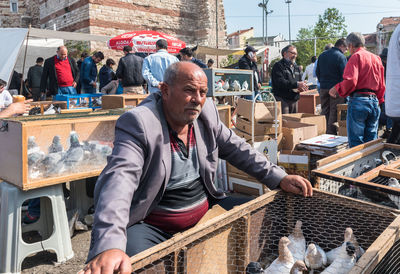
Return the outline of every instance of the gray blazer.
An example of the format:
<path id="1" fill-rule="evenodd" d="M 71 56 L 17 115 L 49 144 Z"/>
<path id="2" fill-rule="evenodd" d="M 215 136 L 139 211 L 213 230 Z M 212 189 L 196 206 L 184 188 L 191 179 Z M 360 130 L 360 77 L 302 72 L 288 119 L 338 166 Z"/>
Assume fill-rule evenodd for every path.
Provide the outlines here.
<path id="1" fill-rule="evenodd" d="M 170 177 L 171 165 L 170 139 L 167 124 L 162 111 L 161 93 L 152 93 L 139 106 L 124 114 L 117 120 L 113 153 L 108 159 L 108 163 L 98 179 L 95 189 L 95 215 L 88 261 L 98 254 L 109 249 L 119 249 L 125 251 L 127 243 L 126 228 L 144 219 L 156 206 L 162 197 L 167 183 Z M 260 153 L 256 151 L 243 139 L 237 136 L 220 121 L 217 109 L 212 101 L 207 99 L 202 111 L 197 120 L 193 122 L 200 167 L 200 175 L 209 194 L 216 199 L 225 197 L 222 191 L 216 189 L 214 182 L 219 157 L 224 159 L 236 167 L 255 177 L 272 189 L 276 188 L 283 177 L 287 175 L 283 170 L 271 163 Z"/>

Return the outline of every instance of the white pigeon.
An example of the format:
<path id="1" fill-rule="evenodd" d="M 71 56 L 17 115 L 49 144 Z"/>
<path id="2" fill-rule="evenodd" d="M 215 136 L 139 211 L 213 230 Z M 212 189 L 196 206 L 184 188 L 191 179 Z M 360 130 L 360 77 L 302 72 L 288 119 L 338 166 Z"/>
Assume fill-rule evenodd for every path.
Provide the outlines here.
<path id="1" fill-rule="evenodd" d="M 290 241 L 290 243 L 288 247 L 292 254 L 295 262 L 296 261 L 301 260 L 303 262 L 306 250 L 306 241 L 303 234 L 301 227 L 302 227 L 302 222 L 299 220 L 297 220 L 295 227 L 293 230 L 292 235 L 291 233 L 288 237 Z"/>
<path id="2" fill-rule="evenodd" d="M 229 81 L 229 79 L 226 79 L 225 83 L 224 83 L 222 88 L 223 88 L 224 91 L 227 91 L 228 90 L 230 86 Z"/>
<path id="3" fill-rule="evenodd" d="M 35 137 L 33 136 L 29 136 L 28 139 L 28 143 L 27 147 L 28 149 L 27 153 L 28 163 L 28 172 L 29 178 L 39 178 L 42 172 L 40 166 L 41 162 L 45 156 L 45 154 L 36 143 Z"/>
<path id="4" fill-rule="evenodd" d="M 52 103 L 49 108 L 45 111 L 42 113 L 45 115 L 49 115 L 56 114 L 57 112 L 54 106 L 53 105 Z"/>
<path id="5" fill-rule="evenodd" d="M 327 264 L 327 259 L 326 254 L 322 248 L 316 244 L 312 243 L 310 243 L 306 251 L 305 258 L 305 260 L 306 266 L 311 270 L 310 273 L 314 273 L 314 269 L 319 269 L 323 267 Z"/>
<path id="6" fill-rule="evenodd" d="M 396 155 L 391 151 L 383 151 L 382 154 L 382 158 L 385 165 L 388 165 L 392 160 L 396 160 Z"/>
<path id="7" fill-rule="evenodd" d="M 338 255 L 340 252 L 341 246 L 335 248 L 326 253 L 327 257 L 327 263 L 330 264 L 331 264 Z M 344 243 L 345 243 L 351 240 L 353 234 L 353 230 L 349 227 L 345 229 L 344 238 Z"/>
<path id="8" fill-rule="evenodd" d="M 235 80 L 234 79 L 233 86 L 233 90 L 236 91 L 240 91 L 241 89 L 241 87 L 239 81 Z"/>
<path id="9" fill-rule="evenodd" d="M 290 240 L 286 237 L 282 237 L 279 242 L 279 246 L 278 248 L 279 254 L 278 258 L 274 260 L 270 266 L 264 270 L 264 274 L 290 274 L 290 272 L 294 264 L 294 260 L 292 255 L 290 251 L 287 246 L 290 242 Z"/>
<path id="10" fill-rule="evenodd" d="M 294 264 L 290 272 L 290 274 L 301 274 L 304 272 L 302 271 L 307 271 L 307 268 L 304 262 L 305 261 L 299 260 L 297 260 Z"/>
<path id="11" fill-rule="evenodd" d="M 346 242 L 340 247 L 340 251 L 338 255 L 329 267 L 328 267 L 320 274 L 347 274 L 352 268 L 355 265 L 356 261 L 356 249 L 354 245 L 350 242 Z"/>
<path id="12" fill-rule="evenodd" d="M 400 189 L 400 184 L 398 180 L 396 178 L 392 177 L 388 179 L 388 186 Z M 400 195 L 398 195 L 388 194 L 388 196 L 396 205 L 400 210 Z"/>
<path id="13" fill-rule="evenodd" d="M 223 86 L 221 81 L 219 81 L 215 83 L 215 91 L 222 91 L 223 90 Z"/>
<path id="14" fill-rule="evenodd" d="M 249 85 L 247 81 L 244 81 L 242 85 L 242 90 L 248 90 Z"/>

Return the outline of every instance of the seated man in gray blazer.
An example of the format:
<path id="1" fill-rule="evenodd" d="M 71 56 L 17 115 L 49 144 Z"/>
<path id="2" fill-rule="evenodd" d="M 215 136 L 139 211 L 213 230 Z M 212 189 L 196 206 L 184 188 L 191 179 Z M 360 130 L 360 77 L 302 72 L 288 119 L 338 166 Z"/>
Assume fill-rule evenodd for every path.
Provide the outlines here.
<path id="1" fill-rule="evenodd" d="M 279 186 L 286 191 L 307 196 L 312 196 L 312 187 L 309 181 L 297 175 L 288 175 L 277 166 L 271 163 L 260 153 L 256 151 L 243 139 L 237 136 L 220 121 L 217 110 L 212 100 L 206 99 L 207 89 L 207 78 L 202 69 L 192 62 L 179 62 L 173 64 L 166 70 L 160 93 L 152 93 L 137 107 L 122 115 L 117 122 L 113 152 L 95 187 L 95 215 L 88 261 L 83 273 L 111 273 L 115 270 L 125 273 L 132 272 L 129 257 L 172 237 L 174 233 L 183 231 L 195 225 L 213 204 L 225 204 L 225 208 L 231 208 L 236 204 L 244 201 L 229 201 L 232 197 L 227 197 L 213 185 L 217 169 L 218 157 L 224 159 L 236 167 L 255 177 L 273 190 Z"/>

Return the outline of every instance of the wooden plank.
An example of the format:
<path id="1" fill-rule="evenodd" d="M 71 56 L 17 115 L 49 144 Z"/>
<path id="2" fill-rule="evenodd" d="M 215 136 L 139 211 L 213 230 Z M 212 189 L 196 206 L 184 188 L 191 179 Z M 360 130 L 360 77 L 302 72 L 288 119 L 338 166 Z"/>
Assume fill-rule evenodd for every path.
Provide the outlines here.
<path id="1" fill-rule="evenodd" d="M 354 153 L 348 154 L 347 153 L 345 157 L 339 153 L 336 154 L 328 157 L 329 158 L 333 156 L 335 156 L 335 160 L 317 168 L 317 170 L 322 171 L 329 172 L 338 168 L 342 166 L 350 163 L 354 161 L 362 158 L 382 149 L 385 145 L 383 143 L 379 143 L 372 146 L 368 146 L 364 149 L 358 151 Z"/>
<path id="2" fill-rule="evenodd" d="M 379 175 L 387 177 L 393 177 L 397 179 L 400 179 L 400 170 L 396 170 L 392 169 L 393 170 L 387 169 L 383 169 L 385 170 L 380 170 Z"/>
<path id="3" fill-rule="evenodd" d="M 370 273 L 389 250 L 393 246 L 394 242 L 399 239 L 400 221 L 400 216 L 398 216 L 372 244 L 366 251 L 364 255 L 360 258 L 356 264 L 359 268 L 356 268 L 349 273 L 355 274 L 356 273 Z M 361 268 L 363 272 L 358 272 Z"/>
<path id="4" fill-rule="evenodd" d="M 369 142 L 346 150 L 330 156 L 317 161 L 317 166 L 318 168 L 322 166 L 324 166 L 339 159 L 347 156 L 354 153 L 362 150 L 369 147 L 373 146 L 377 144 L 383 144 L 383 140 L 382 139 L 378 139 Z"/>
<path id="5" fill-rule="evenodd" d="M 94 111 L 90 108 L 77 108 L 73 109 L 61 109 L 60 112 L 61 114 L 72 113 L 88 113 Z"/>
<path id="6" fill-rule="evenodd" d="M 229 105 L 218 105 L 217 108 L 220 118 L 221 121 L 226 127 L 231 128 L 231 108 L 233 108 Z"/>

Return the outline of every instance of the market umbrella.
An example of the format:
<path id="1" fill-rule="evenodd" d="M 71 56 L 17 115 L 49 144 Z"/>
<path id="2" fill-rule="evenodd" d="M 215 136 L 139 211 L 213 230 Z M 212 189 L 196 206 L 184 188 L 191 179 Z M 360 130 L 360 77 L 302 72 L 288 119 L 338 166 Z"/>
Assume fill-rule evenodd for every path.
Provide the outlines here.
<path id="1" fill-rule="evenodd" d="M 108 47 L 112 49 L 118 50 L 122 50 L 124 46 L 130 45 L 134 49 L 138 52 L 148 53 L 152 53 L 156 52 L 156 45 L 157 40 L 161 39 L 165 39 L 168 44 L 168 53 L 178 53 L 180 49 L 184 48 L 186 47 L 186 43 L 174 37 L 160 32 L 154 31 L 134 31 L 119 35 L 113 38 L 108 41 Z"/>

